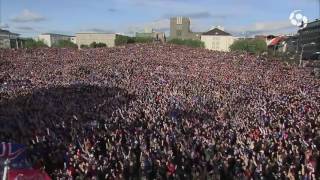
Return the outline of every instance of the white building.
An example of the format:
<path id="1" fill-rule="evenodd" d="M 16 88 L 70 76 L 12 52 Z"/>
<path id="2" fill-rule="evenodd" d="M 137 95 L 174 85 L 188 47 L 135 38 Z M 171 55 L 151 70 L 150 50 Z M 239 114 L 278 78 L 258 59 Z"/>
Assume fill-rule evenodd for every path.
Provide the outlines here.
<path id="1" fill-rule="evenodd" d="M 65 40 L 72 41 L 73 36 L 63 35 L 59 34 L 45 33 L 43 34 L 42 34 L 38 36 L 38 40 L 43 41 L 48 47 L 52 47 L 52 45 L 60 41 L 61 40 Z"/>
<path id="2" fill-rule="evenodd" d="M 23 43 L 21 39 L 19 38 L 19 34 L 13 33 L 12 33 L 9 31 L 0 29 L 0 49 L 3 48 L 7 49 L 8 48 L 19 48 L 23 47 Z"/>
<path id="3" fill-rule="evenodd" d="M 76 38 L 77 44 L 79 48 L 83 45 L 89 46 L 90 44 L 94 42 L 99 43 L 103 43 L 107 45 L 107 47 L 114 47 L 115 45 L 115 40 L 117 35 L 112 33 L 106 33 L 88 32 L 82 32 L 76 34 Z"/>
<path id="4" fill-rule="evenodd" d="M 224 31 L 217 28 L 215 28 L 201 35 L 201 41 L 204 42 L 205 46 L 206 49 L 220 51 L 225 51 L 227 52 L 231 50 L 229 48 L 237 38 L 234 37 L 230 34 Z"/>

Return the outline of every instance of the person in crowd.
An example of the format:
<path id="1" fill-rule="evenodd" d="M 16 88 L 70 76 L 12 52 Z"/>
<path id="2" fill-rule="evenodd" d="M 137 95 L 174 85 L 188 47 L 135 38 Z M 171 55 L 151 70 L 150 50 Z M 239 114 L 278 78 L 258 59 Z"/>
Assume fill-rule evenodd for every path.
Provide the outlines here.
<path id="1" fill-rule="evenodd" d="M 165 44 L 138 44 L 125 47 L 77 50 L 67 49 L 38 49 L 0 50 L 0 140 L 23 143 L 29 146 L 30 161 L 43 168 L 55 179 L 124 179 L 128 180 L 145 179 L 207 179 L 211 180 L 236 179 L 246 180 L 253 179 L 315 179 L 320 177 L 320 81 L 310 76 L 310 70 L 293 66 L 289 66 L 272 59 L 236 52 L 225 53 Z"/>

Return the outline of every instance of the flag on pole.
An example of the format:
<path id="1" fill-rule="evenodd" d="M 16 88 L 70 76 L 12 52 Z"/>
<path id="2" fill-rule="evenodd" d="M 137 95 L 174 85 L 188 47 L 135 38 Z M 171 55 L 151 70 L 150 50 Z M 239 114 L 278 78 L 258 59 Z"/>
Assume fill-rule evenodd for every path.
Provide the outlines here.
<path id="1" fill-rule="evenodd" d="M 17 161 L 23 159 L 25 159 L 25 154 L 26 146 L 21 144 L 17 144 L 9 143 L 2 142 L 0 145 L 0 158 L 7 159 L 8 159 L 12 162 Z"/>
<path id="2" fill-rule="evenodd" d="M 5 163 L 1 164 L 1 161 L 0 162 L 0 175 L 2 175 L 2 179 L 9 180 L 25 179 L 32 180 L 51 180 L 51 179 L 45 171 L 37 169 L 33 169 L 30 164 L 26 162 L 26 146 L 21 144 L 18 144 L 2 142 L 0 145 L 0 160 L 1 160 L 5 160 Z"/>

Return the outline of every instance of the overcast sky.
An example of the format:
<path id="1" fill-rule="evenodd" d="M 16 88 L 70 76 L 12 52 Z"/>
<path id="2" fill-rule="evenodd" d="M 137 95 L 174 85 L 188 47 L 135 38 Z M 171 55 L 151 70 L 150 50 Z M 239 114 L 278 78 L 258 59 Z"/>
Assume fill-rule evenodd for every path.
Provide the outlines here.
<path id="1" fill-rule="evenodd" d="M 169 17 L 174 16 L 187 16 L 191 18 L 192 30 L 201 32 L 206 31 L 213 26 L 223 26 L 225 30 L 239 36 L 245 32 L 250 35 L 257 34 L 276 34 L 297 32 L 297 28 L 290 24 L 289 17 L 290 13 L 295 10 L 302 10 L 302 14 L 307 17 L 311 21 L 319 17 L 319 0 L 270 0 L 266 1 L 254 0 L 1 0 L 1 20 L 2 28 L 6 28 L 13 32 L 19 33 L 23 36 L 34 36 L 38 34 L 47 32 L 68 34 L 71 35 L 77 32 L 82 31 L 112 32 L 128 34 L 132 34 L 137 31 L 141 31 L 146 27 L 151 27 L 159 30 L 168 32 L 169 28 Z"/>

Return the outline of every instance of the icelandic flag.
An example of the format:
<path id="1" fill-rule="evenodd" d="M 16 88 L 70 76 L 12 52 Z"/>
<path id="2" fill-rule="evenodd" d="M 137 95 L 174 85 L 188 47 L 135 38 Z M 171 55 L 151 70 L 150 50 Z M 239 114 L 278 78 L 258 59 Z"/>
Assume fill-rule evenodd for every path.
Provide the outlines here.
<path id="1" fill-rule="evenodd" d="M 25 154 L 26 146 L 21 144 L 17 144 L 9 143 L 2 142 L 0 145 L 0 158 L 7 159 L 11 160 L 9 161 L 14 161 L 21 160 L 25 158 Z"/>
<path id="2" fill-rule="evenodd" d="M 4 163 L 1 163 L 1 159 L 3 162 L 6 158 L 10 160 L 10 168 L 8 172 L 7 173 L 7 180 L 27 179 L 32 180 L 51 180 L 50 176 L 44 171 L 39 170 L 30 168 L 31 167 L 26 161 L 25 163 L 26 157 L 26 146 L 21 144 L 8 143 L 2 142 L 0 145 L 0 175 L 3 175 L 3 172 L 1 172 L 2 168 L 3 165 L 4 167 Z"/>

